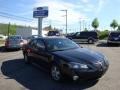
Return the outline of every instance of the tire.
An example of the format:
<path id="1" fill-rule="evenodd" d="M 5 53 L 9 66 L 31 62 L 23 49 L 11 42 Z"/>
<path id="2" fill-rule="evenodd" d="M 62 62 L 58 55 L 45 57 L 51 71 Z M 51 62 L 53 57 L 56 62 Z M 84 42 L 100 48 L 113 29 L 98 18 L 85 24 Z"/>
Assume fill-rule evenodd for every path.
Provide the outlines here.
<path id="1" fill-rule="evenodd" d="M 51 68 L 51 73 L 50 71 L 51 77 L 52 79 L 56 81 L 61 81 L 63 78 L 63 76 L 60 69 L 57 65 L 53 65 Z"/>
<path id="2" fill-rule="evenodd" d="M 89 39 L 88 42 L 89 44 L 93 44 L 94 42 L 94 40 L 93 39 Z"/>
<path id="3" fill-rule="evenodd" d="M 26 64 L 30 64 L 30 62 L 29 58 L 27 54 L 24 54 L 24 60 Z"/>
<path id="4" fill-rule="evenodd" d="M 107 46 L 111 46 L 111 43 L 107 42 Z"/>

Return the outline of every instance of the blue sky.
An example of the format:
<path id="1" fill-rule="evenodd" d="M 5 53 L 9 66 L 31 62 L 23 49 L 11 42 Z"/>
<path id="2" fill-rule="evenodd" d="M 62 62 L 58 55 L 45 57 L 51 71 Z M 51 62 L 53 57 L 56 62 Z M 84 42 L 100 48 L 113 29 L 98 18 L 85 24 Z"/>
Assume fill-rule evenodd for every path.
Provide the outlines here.
<path id="1" fill-rule="evenodd" d="M 54 27 L 62 29 L 65 29 L 65 17 L 61 17 L 65 15 L 65 14 L 66 13 L 59 10 L 66 9 L 68 10 L 68 29 L 70 32 L 75 31 L 79 31 L 80 27 L 79 22 L 81 21 L 83 25 L 83 20 L 84 22 L 86 27 L 90 29 L 93 29 L 90 26 L 92 20 L 97 17 L 100 23 L 100 25 L 99 29 L 110 29 L 110 27 L 109 27 L 112 20 L 115 19 L 120 23 L 119 21 L 120 19 L 120 10 L 119 12 L 120 6 L 120 0 L 0 0 L 0 12 L 4 12 L 7 13 L 14 15 L 23 17 L 32 19 L 34 20 L 32 21 L 24 21 L 16 20 L 11 18 L 1 17 L 0 15 L 0 22 L 8 23 L 9 22 L 18 24 L 22 25 L 26 25 L 37 26 L 37 19 L 33 19 L 33 12 L 33 8 L 41 6 L 48 6 L 49 8 L 49 16 L 43 20 L 43 27 L 44 27 L 51 24 Z"/>

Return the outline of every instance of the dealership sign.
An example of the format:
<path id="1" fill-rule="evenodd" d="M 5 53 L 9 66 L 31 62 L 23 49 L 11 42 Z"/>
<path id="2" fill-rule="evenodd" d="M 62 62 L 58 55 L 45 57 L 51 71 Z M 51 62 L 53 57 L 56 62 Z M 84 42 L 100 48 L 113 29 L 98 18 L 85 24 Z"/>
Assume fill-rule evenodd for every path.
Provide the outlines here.
<path id="1" fill-rule="evenodd" d="M 34 8 L 33 15 L 34 18 L 41 18 L 48 17 L 48 7 L 36 7 L 38 8 Z"/>

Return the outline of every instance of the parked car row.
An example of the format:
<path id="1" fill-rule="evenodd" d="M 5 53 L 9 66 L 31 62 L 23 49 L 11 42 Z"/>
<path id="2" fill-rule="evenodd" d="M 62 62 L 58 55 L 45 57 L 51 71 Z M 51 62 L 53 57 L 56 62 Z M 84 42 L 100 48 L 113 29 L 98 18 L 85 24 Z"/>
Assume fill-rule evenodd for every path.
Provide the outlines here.
<path id="1" fill-rule="evenodd" d="M 83 42 L 87 42 L 91 44 L 92 44 L 97 41 L 98 41 L 98 36 L 97 32 L 93 31 L 84 31 L 82 32 L 75 32 L 77 33 L 70 35 L 72 36 L 67 36 L 68 38 L 78 43 Z"/>
<path id="2" fill-rule="evenodd" d="M 78 32 L 67 35 L 66 37 L 76 42 L 77 43 L 83 42 L 87 42 L 91 44 L 92 44 L 98 41 L 99 39 L 98 33 L 94 31 L 85 31 L 81 32 Z M 19 35 L 14 35 L 12 36 L 7 37 L 5 44 L 6 49 L 19 49 L 25 44 L 26 44 L 32 39 L 37 38 L 42 36 L 37 35 L 33 35 L 25 39 L 24 39 Z M 115 44 L 120 44 L 120 32 L 111 32 L 108 37 L 107 42 L 108 45 Z M 47 36 L 61 36 L 59 32 L 57 31 L 49 31 Z"/>
<path id="3" fill-rule="evenodd" d="M 98 33 L 94 31 L 84 31 L 82 32 L 77 32 L 73 34 L 73 32 L 71 35 L 67 35 L 67 39 L 68 38 L 78 43 L 83 42 L 87 42 L 91 44 L 92 44 L 98 41 L 99 39 Z M 113 44 L 120 44 L 120 32 L 110 32 L 109 37 L 108 35 L 107 43 L 108 45 Z"/>

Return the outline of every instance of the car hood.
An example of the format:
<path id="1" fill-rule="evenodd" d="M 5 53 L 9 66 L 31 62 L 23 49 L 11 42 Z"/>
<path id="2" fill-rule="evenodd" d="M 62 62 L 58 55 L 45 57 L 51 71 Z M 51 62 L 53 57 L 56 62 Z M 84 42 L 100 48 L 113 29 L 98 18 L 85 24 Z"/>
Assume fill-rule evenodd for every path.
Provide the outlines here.
<path id="1" fill-rule="evenodd" d="M 99 61 L 104 60 L 104 55 L 101 54 L 101 53 L 94 51 L 90 49 L 84 48 L 76 48 L 78 49 L 73 49 L 61 51 L 57 51 L 53 52 L 54 55 L 58 55 L 57 56 L 66 60 L 69 62 L 83 62 L 94 63 Z"/>

